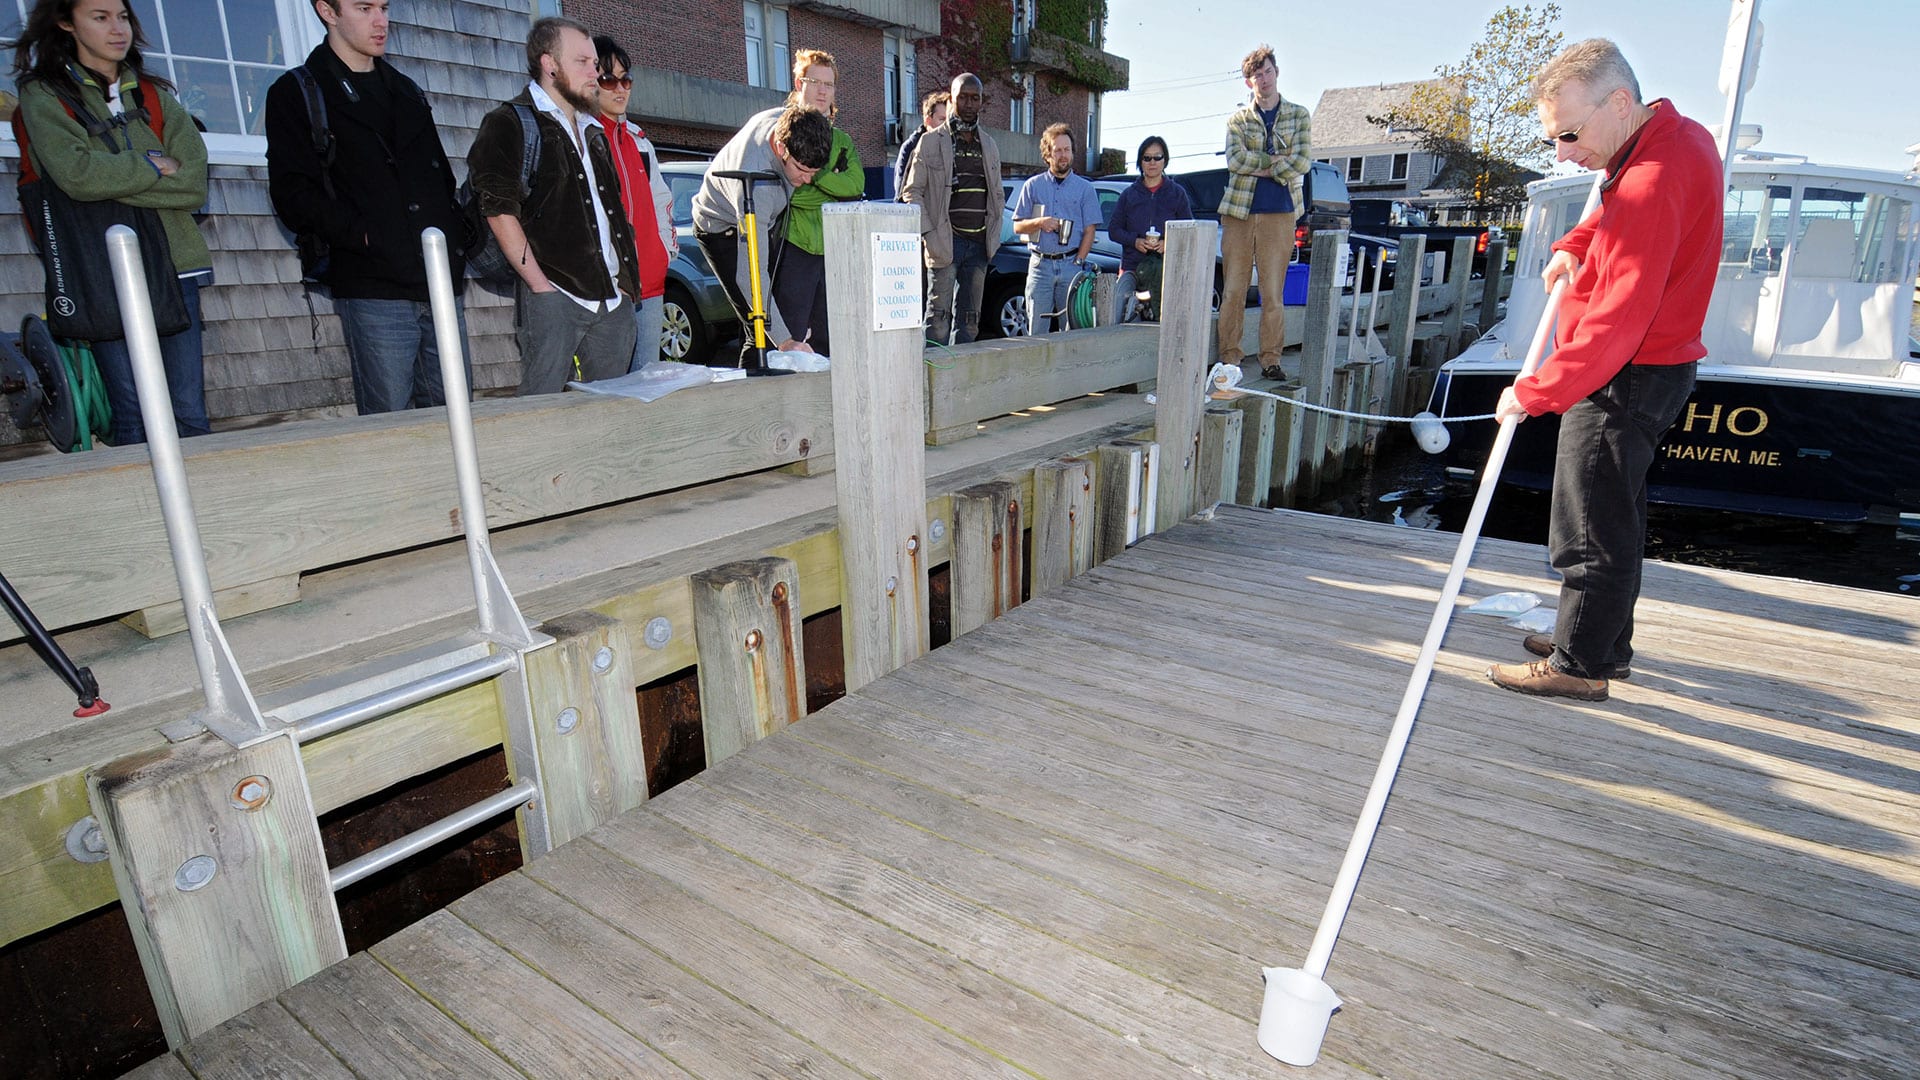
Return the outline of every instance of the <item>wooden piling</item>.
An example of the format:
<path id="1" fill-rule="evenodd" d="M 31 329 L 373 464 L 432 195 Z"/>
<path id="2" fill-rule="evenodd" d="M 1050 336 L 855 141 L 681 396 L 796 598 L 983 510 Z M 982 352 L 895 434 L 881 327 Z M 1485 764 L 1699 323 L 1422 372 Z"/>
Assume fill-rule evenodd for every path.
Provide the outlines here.
<path id="1" fill-rule="evenodd" d="M 1159 447 L 1155 442 L 1136 440 L 1117 440 L 1098 447 L 1095 456 L 1099 489 L 1096 504 L 1097 521 L 1095 558 L 1098 563 L 1111 559 L 1152 530 Z"/>
<path id="2" fill-rule="evenodd" d="M 805 686 L 797 565 L 785 558 L 765 557 L 734 562 L 692 575 L 695 640 L 703 738 L 709 767 L 805 716 Z"/>
<path id="3" fill-rule="evenodd" d="M 1069 457 L 1036 465 L 1033 475 L 1034 502 L 1032 520 L 1032 595 L 1037 596 L 1062 584 L 1093 566 L 1095 539 L 1093 484 L 1093 463 L 1084 457 Z"/>
<path id="4" fill-rule="evenodd" d="M 1155 437 L 1163 452 L 1157 492 L 1156 529 L 1167 529 L 1193 512 L 1201 415 L 1205 402 L 1205 377 L 1209 362 L 1210 301 L 1219 225 L 1212 221 L 1194 220 L 1169 222 L 1165 231 L 1165 257 L 1162 284 L 1161 322 L 1156 390 Z"/>
<path id="5" fill-rule="evenodd" d="M 1347 230 L 1319 230 L 1314 234 L 1301 356 L 1302 401 L 1321 406 L 1332 405 L 1333 371 L 1342 358 L 1335 344 L 1339 321 L 1340 283 L 1337 264 L 1349 241 Z M 1298 482 L 1300 489 L 1309 495 L 1319 490 L 1329 445 L 1330 417 L 1304 408 L 1297 422 L 1302 432 L 1302 452 Z"/>
<path id="6" fill-rule="evenodd" d="M 1233 400 L 1231 404 L 1243 416 L 1241 446 L 1234 501 L 1247 506 L 1264 507 L 1269 505 L 1274 473 L 1277 403 L 1270 398 L 1247 395 Z"/>
<path id="7" fill-rule="evenodd" d="M 874 330 L 878 310 L 876 246 L 883 238 L 918 244 L 920 208 L 907 204 L 866 202 L 829 205 L 824 210 L 826 269 L 830 318 L 840 329 L 833 358 L 832 396 L 843 587 L 842 619 L 847 691 L 852 692 L 928 651 L 924 422 L 926 415 L 921 326 Z"/>
<path id="8" fill-rule="evenodd" d="M 1348 418 L 1326 414 L 1322 416 L 1324 439 L 1321 447 L 1320 468 L 1320 479 L 1323 485 L 1337 484 L 1344 476 L 1346 468 L 1346 450 L 1352 426 Z M 1340 363 L 1334 367 L 1328 393 L 1329 405 L 1336 409 L 1351 410 L 1354 371 L 1351 363 Z"/>
<path id="9" fill-rule="evenodd" d="M 1452 240 L 1448 261 L 1447 300 L 1448 306 L 1443 326 L 1450 356 L 1457 352 L 1464 323 L 1473 252 L 1476 242 L 1475 237 L 1463 236 Z"/>
<path id="10" fill-rule="evenodd" d="M 1020 603 L 1022 555 L 1021 507 L 1013 483 L 996 481 L 961 490 L 953 495 L 950 601 L 951 636 L 957 638 L 1003 614 Z M 1035 571 L 1038 575 L 1039 549 L 1036 539 Z M 1036 577 L 1035 592 L 1040 591 Z"/>
<path id="11" fill-rule="evenodd" d="M 1225 404 L 1210 404 L 1203 413 L 1195 506 L 1196 510 L 1204 510 L 1222 501 L 1233 501 L 1238 491 L 1243 431 L 1243 413 Z"/>
<path id="12" fill-rule="evenodd" d="M 1422 265 L 1425 261 L 1427 234 L 1403 234 L 1400 239 L 1396 265 L 1395 281 L 1389 304 L 1389 324 L 1384 346 L 1389 358 L 1386 393 L 1382 396 L 1388 413 L 1405 416 L 1407 372 L 1413 363 L 1413 343 L 1418 314 Z"/>
<path id="13" fill-rule="evenodd" d="M 1276 507 L 1292 507 L 1311 494 L 1302 492 L 1304 431 L 1301 419 L 1307 411 L 1285 402 L 1276 402 L 1274 438 L 1272 449 L 1270 505 Z M 1288 401 L 1298 401 L 1304 393 L 1304 388 L 1298 383 L 1289 382 L 1274 386 L 1269 392 Z"/>
<path id="14" fill-rule="evenodd" d="M 1506 242 L 1503 235 L 1496 233 L 1489 240 L 1486 254 L 1485 271 L 1476 322 L 1482 334 L 1490 329 L 1499 319 L 1498 312 L 1505 266 Z"/>
<path id="15" fill-rule="evenodd" d="M 348 955 L 299 748 L 290 730 L 238 750 L 210 734 L 114 762 L 88 774 L 89 799 L 107 845 L 123 907 L 164 1032 L 172 1048 L 284 990 Z"/>
<path id="16" fill-rule="evenodd" d="M 555 639 L 555 645 L 526 655 L 529 698 L 552 843 L 557 847 L 647 800 L 647 776 L 627 632 L 616 620 L 591 612 L 577 612 L 546 621 L 539 629 Z"/>

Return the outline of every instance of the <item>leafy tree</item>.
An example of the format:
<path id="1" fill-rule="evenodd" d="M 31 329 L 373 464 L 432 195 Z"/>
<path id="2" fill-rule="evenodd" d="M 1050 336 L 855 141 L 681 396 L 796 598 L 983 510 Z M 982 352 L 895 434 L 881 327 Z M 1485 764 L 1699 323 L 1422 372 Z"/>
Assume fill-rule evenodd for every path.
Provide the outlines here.
<path id="1" fill-rule="evenodd" d="M 1444 162 L 1435 184 L 1467 193 L 1480 216 L 1525 201 L 1525 185 L 1531 174 L 1551 166 L 1551 155 L 1540 146 L 1534 106 L 1529 89 L 1532 78 L 1562 47 L 1563 36 L 1556 27 L 1562 9 L 1549 1 L 1536 11 L 1531 4 L 1503 7 L 1489 18 L 1484 35 L 1460 62 L 1436 67 L 1436 78 L 1415 88 L 1406 104 L 1368 121 L 1418 135 L 1417 145 Z"/>

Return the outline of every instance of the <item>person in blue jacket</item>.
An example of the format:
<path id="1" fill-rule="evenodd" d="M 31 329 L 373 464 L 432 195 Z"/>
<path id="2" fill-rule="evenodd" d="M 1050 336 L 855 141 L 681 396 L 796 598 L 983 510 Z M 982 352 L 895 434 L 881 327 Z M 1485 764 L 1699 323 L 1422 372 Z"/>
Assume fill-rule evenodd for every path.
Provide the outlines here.
<path id="1" fill-rule="evenodd" d="M 1121 269 L 1134 275 L 1137 290 L 1151 294 L 1142 313 L 1142 319 L 1157 319 L 1165 227 L 1170 220 L 1190 220 L 1193 216 L 1189 198 L 1183 186 L 1167 177 L 1165 171 L 1170 154 L 1165 140 L 1156 135 L 1147 137 L 1138 148 L 1135 164 L 1142 177 L 1121 193 L 1117 201 L 1108 228 L 1109 237 L 1122 247 Z"/>

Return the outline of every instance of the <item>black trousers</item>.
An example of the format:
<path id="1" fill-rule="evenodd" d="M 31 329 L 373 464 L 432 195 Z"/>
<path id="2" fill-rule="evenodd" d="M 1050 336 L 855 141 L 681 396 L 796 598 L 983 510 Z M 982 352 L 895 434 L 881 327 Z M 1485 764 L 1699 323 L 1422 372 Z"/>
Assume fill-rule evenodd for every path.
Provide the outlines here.
<path id="1" fill-rule="evenodd" d="M 789 332 L 795 340 L 807 342 L 817 353 L 831 356 L 823 256 L 810 253 L 790 244 L 783 250 L 779 270 L 773 281 L 773 296 Z"/>
<path id="2" fill-rule="evenodd" d="M 696 237 L 739 320 L 742 333 L 740 367 L 751 369 L 759 367 L 759 356 L 755 346 L 750 304 L 737 280 L 743 245 L 738 228 L 716 233 L 696 233 Z M 776 272 L 782 252 L 777 248 L 768 253 L 770 267 Z M 770 340 L 768 348 L 777 348 L 780 342 Z M 769 311 L 774 301 L 769 296 L 765 301 Z M 771 283 L 763 280 L 762 288 L 769 288 Z"/>
<path id="3" fill-rule="evenodd" d="M 1549 527 L 1549 561 L 1562 576 L 1551 663 L 1557 670 L 1587 678 L 1607 678 L 1632 660 L 1633 611 L 1639 594 L 1647 524 L 1647 477 L 1659 444 L 1692 393 L 1697 364 L 1627 366 L 1605 386 L 1567 411 L 1559 428 Z"/>

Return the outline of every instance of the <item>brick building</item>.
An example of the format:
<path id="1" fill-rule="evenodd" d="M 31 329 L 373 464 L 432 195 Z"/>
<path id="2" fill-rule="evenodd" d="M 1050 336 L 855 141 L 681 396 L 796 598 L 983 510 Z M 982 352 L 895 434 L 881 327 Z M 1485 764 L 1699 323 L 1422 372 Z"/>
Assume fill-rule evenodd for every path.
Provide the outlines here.
<path id="1" fill-rule="evenodd" d="M 1101 51 L 1103 0 L 460 0 L 393 0 L 388 59 L 426 89 L 457 175 L 482 115 L 526 84 L 524 40 L 533 17 L 562 12 L 618 39 L 634 60 L 633 115 L 671 158 L 709 156 L 753 113 L 779 103 L 791 85 L 790 56 L 801 47 L 834 52 L 839 72 L 839 124 L 853 136 L 864 163 L 876 173 L 893 162 L 902 138 L 917 128 L 919 96 L 967 67 L 984 75 L 989 99 L 985 118 L 1013 175 L 1040 169 L 1036 133 L 1058 119 L 1083 132 L 1089 164 L 1097 152 L 1101 92 L 1126 87 L 1127 62 Z M 329 296 L 302 290 L 298 260 L 268 201 L 261 111 L 267 86 L 325 37 L 308 0 L 238 0 L 166 13 L 135 0 L 148 38 L 148 65 L 177 83 L 183 103 L 207 124 L 211 183 L 202 227 L 213 253 L 216 283 L 203 291 L 208 407 L 217 429 L 269 417 L 348 415 L 353 412 L 349 364 Z M 0 123 L 0 328 L 42 309 L 42 274 L 20 218 L 15 189 L 19 152 Z M 507 394 L 520 380 L 511 300 L 468 283 L 466 309 L 475 390 Z M 24 19 L 33 0 L 0 0 L 0 26 Z M 0 409 L 0 446 L 24 438 Z M 12 105 L 11 80 L 0 73 L 0 120 Z M 869 191 L 888 191 L 871 172 Z"/>

